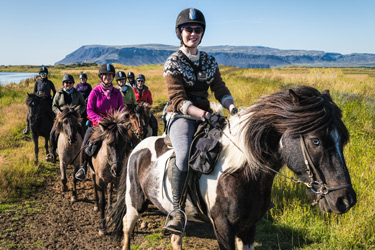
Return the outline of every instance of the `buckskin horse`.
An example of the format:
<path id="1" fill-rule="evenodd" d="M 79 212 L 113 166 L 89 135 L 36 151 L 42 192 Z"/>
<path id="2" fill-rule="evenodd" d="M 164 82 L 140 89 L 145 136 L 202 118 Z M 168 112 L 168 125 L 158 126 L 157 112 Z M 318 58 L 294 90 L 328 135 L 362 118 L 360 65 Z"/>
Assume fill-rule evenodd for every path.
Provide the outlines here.
<path id="1" fill-rule="evenodd" d="M 33 94 L 28 93 L 28 95 L 25 102 L 28 107 L 28 116 L 27 118 L 29 122 L 33 141 L 34 143 L 35 159 L 35 163 L 38 164 L 38 157 L 39 149 L 38 140 L 39 136 L 43 136 L 45 140 L 45 145 L 46 155 L 49 153 L 48 144 L 51 129 L 52 129 L 54 117 L 51 107 L 51 104 L 43 97 Z"/>
<path id="2" fill-rule="evenodd" d="M 296 177 L 291 179 L 304 184 L 311 190 L 316 203 L 323 212 L 346 213 L 356 202 L 356 194 L 352 187 L 350 178 L 343 154 L 343 148 L 349 139 L 349 133 L 342 120 L 342 112 L 332 100 L 328 90 L 321 92 L 308 86 L 298 86 L 291 89 L 260 98 L 257 102 L 233 116 L 228 121 L 221 138 L 223 148 L 214 170 L 209 174 L 200 176 L 198 191 L 207 209 L 203 214 L 194 206 L 190 194 L 187 198 L 185 211 L 189 220 L 201 220 L 211 222 L 218 242 L 219 248 L 233 250 L 236 244 L 238 249 L 254 249 L 256 223 L 264 216 L 270 205 L 272 184 L 275 176 L 284 164 L 295 173 Z M 171 186 L 167 180 L 165 167 L 173 151 L 165 145 L 164 137 L 147 137 L 131 153 L 128 160 L 127 170 L 122 176 L 119 191 L 123 200 L 117 203 L 125 206 L 115 206 L 112 218 L 116 228 L 123 224 L 123 249 L 130 249 L 130 237 L 140 213 L 144 212 L 149 201 L 165 214 L 173 209 L 171 198 Z M 173 249 L 181 249 L 182 243 L 181 235 L 173 234 L 171 238 Z"/>
<path id="3" fill-rule="evenodd" d="M 79 107 L 74 108 L 74 107 L 69 105 L 63 108 L 61 112 L 57 116 L 54 124 L 56 131 L 59 135 L 57 143 L 57 151 L 59 156 L 60 164 L 60 168 L 62 187 L 62 191 L 68 191 L 67 182 L 66 169 L 68 165 L 73 165 L 73 177 L 79 169 L 80 164 L 78 154 L 80 150 L 82 142 L 82 138 L 81 134 L 83 129 L 80 122 L 80 116 L 78 112 Z M 77 178 L 73 178 L 73 184 L 71 201 L 73 202 L 77 200 L 76 186 Z"/>
<path id="4" fill-rule="evenodd" d="M 113 189 L 113 186 L 119 179 L 125 163 L 126 156 L 128 156 L 131 149 L 132 142 L 128 132 L 133 126 L 129 120 L 129 116 L 128 112 L 116 111 L 103 119 L 95 129 L 90 141 L 101 141 L 101 146 L 97 154 L 92 157 L 91 161 L 89 161 L 92 170 L 92 177 L 94 185 L 95 197 L 95 203 L 94 210 L 97 211 L 99 207 L 101 217 L 99 227 L 99 235 L 103 235 L 106 233 L 105 212 L 106 201 L 105 194 L 107 191 L 108 207 L 111 208 L 111 197 Z"/>

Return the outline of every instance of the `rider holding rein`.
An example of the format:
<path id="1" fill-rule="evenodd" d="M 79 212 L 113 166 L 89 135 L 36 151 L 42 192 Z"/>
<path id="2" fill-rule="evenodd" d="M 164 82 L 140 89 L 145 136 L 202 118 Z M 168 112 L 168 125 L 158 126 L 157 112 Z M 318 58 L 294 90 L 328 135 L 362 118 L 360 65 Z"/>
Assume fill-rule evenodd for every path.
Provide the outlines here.
<path id="1" fill-rule="evenodd" d="M 125 105 L 130 104 L 137 104 L 137 100 L 135 96 L 134 92 L 130 84 L 128 83 L 126 83 L 126 76 L 125 72 L 121 71 L 117 71 L 116 74 L 115 78 L 118 84 L 120 89 L 123 96 L 123 100 Z"/>
<path id="2" fill-rule="evenodd" d="M 189 8 L 182 11 L 178 16 L 176 22 L 176 34 L 181 43 L 180 49 L 169 57 L 164 66 L 164 76 L 168 97 L 170 104 L 167 108 L 167 131 L 176 154 L 176 163 L 172 169 L 171 188 L 172 186 L 172 201 L 175 211 L 172 213 L 173 219 L 168 222 L 166 229 L 176 233 L 182 233 L 184 225 L 184 217 L 181 210 L 183 210 L 185 205 L 183 201 L 181 207 L 179 204 L 188 168 L 188 156 L 193 137 L 199 123 L 198 121 L 209 118 L 211 114 L 210 103 L 208 99 L 208 89 L 210 88 L 217 100 L 233 114 L 237 113 L 237 109 L 234 104 L 234 100 L 230 92 L 223 81 L 215 58 L 202 51 L 197 50 L 205 31 L 206 25 L 204 16 L 201 11 L 193 8 Z"/>
<path id="3" fill-rule="evenodd" d="M 42 66 L 39 70 L 39 75 L 41 79 L 40 79 L 35 83 L 34 88 L 34 94 L 35 94 L 42 97 L 46 100 L 49 105 L 51 111 L 50 114 L 51 116 L 55 116 L 54 115 L 51 108 L 52 104 L 52 100 L 56 93 L 56 90 L 54 85 L 53 82 L 48 79 L 48 68 L 44 66 Z M 23 134 L 28 134 L 30 130 L 29 120 L 27 118 L 27 123 L 26 127 L 23 131 Z M 51 95 L 51 90 L 53 93 L 52 97 Z"/>
<path id="4" fill-rule="evenodd" d="M 111 112 L 123 109 L 124 107 L 123 97 L 122 96 L 121 91 L 113 86 L 112 82 L 115 76 L 115 67 L 111 64 L 102 64 L 99 69 L 99 73 L 98 75 L 101 80 L 100 84 L 92 90 L 88 98 L 87 109 L 88 118 L 92 124 L 92 126 L 97 126 L 101 120 L 105 117 Z M 86 176 L 86 164 L 84 164 L 84 153 L 81 149 L 80 162 L 81 166 L 77 173 L 76 172 L 75 178 L 79 180 L 84 180 Z M 89 127 L 86 131 L 82 144 L 82 149 L 86 144 L 93 133 L 93 127 Z"/>
<path id="5" fill-rule="evenodd" d="M 57 115 L 61 112 L 66 105 L 70 105 L 74 106 L 79 107 L 79 113 L 81 114 L 85 111 L 86 107 L 85 101 L 81 93 L 74 88 L 75 81 L 73 76 L 69 74 L 64 74 L 62 82 L 63 84 L 63 88 L 57 92 L 53 100 L 52 107 L 53 112 Z M 56 160 L 56 151 L 58 138 L 59 134 L 56 131 L 55 125 L 50 132 L 50 150 L 51 154 L 47 155 L 46 160 L 54 163 Z M 83 138 L 83 130 L 78 131 Z"/>

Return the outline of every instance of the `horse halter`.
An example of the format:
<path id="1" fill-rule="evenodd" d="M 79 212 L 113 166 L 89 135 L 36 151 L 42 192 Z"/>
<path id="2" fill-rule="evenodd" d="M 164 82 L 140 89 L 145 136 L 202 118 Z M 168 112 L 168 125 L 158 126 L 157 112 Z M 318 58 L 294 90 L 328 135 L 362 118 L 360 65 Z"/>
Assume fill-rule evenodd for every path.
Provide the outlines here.
<path id="1" fill-rule="evenodd" d="M 314 205 L 318 204 L 319 200 L 321 199 L 330 192 L 333 191 L 345 188 L 351 187 L 351 184 L 342 185 L 334 186 L 330 186 L 325 183 L 324 182 L 321 174 L 318 170 L 314 164 L 308 151 L 306 145 L 304 138 L 301 134 L 300 136 L 300 142 L 303 156 L 305 165 L 307 169 L 306 171 L 310 179 L 310 182 L 304 182 L 300 180 L 296 180 L 294 181 L 299 182 L 305 184 L 313 193 L 317 194 L 317 198 L 313 201 L 312 205 Z M 320 181 L 316 180 L 315 180 L 314 176 L 315 178 L 314 172 L 317 176 Z M 316 185 L 319 187 L 316 189 L 314 189 L 314 185 Z"/>

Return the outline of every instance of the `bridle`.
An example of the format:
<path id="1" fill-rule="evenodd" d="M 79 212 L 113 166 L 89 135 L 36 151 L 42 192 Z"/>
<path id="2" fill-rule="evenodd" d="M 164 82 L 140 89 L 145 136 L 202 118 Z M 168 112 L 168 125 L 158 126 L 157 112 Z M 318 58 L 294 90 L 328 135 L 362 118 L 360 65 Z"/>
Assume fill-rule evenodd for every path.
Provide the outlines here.
<path id="1" fill-rule="evenodd" d="M 265 165 L 261 166 L 265 168 L 290 180 L 296 183 L 302 183 L 314 193 L 318 196 L 316 198 L 312 203 L 313 206 L 317 205 L 320 199 L 324 198 L 329 192 L 350 187 L 352 186 L 351 184 L 339 185 L 335 186 L 324 183 L 321 175 L 314 164 L 308 151 L 306 145 L 304 138 L 301 134 L 300 137 L 300 143 L 304 160 L 305 165 L 307 169 L 306 171 L 311 181 L 307 182 L 297 178 L 290 177 Z M 222 131 L 224 135 L 228 138 L 230 142 L 234 145 L 243 153 L 244 153 L 242 149 L 223 131 Z M 316 180 L 315 177 L 314 172 L 316 173 L 321 181 Z M 319 186 L 315 190 L 314 186 Z"/>
<path id="2" fill-rule="evenodd" d="M 142 140 L 143 134 L 139 133 L 136 128 L 134 128 L 132 123 L 130 120 L 129 122 L 126 127 L 127 127 L 128 131 L 130 131 L 135 135 L 137 139 Z M 140 126 L 141 122 L 139 116 L 140 115 L 136 113 L 137 121 L 138 119 L 138 123 Z M 133 119 L 135 118 L 131 118 L 129 119 Z M 140 127 L 139 125 L 138 129 Z"/>

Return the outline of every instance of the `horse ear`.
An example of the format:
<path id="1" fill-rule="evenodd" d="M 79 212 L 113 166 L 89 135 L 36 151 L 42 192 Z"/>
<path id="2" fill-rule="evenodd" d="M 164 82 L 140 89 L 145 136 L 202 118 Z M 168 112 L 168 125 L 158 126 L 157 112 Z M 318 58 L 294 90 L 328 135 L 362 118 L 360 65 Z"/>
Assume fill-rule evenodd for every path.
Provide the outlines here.
<path id="1" fill-rule="evenodd" d="M 77 105 L 74 109 L 74 111 L 79 112 L 80 106 L 81 105 Z"/>
<path id="2" fill-rule="evenodd" d="M 320 93 L 323 95 L 324 95 L 328 96 L 331 101 L 332 99 L 332 98 L 330 94 L 330 92 L 327 88 L 326 90 L 324 90 Z"/>
<path id="3" fill-rule="evenodd" d="M 289 94 L 291 98 L 293 104 L 295 105 L 299 103 L 300 101 L 300 97 L 291 89 L 289 89 Z"/>

